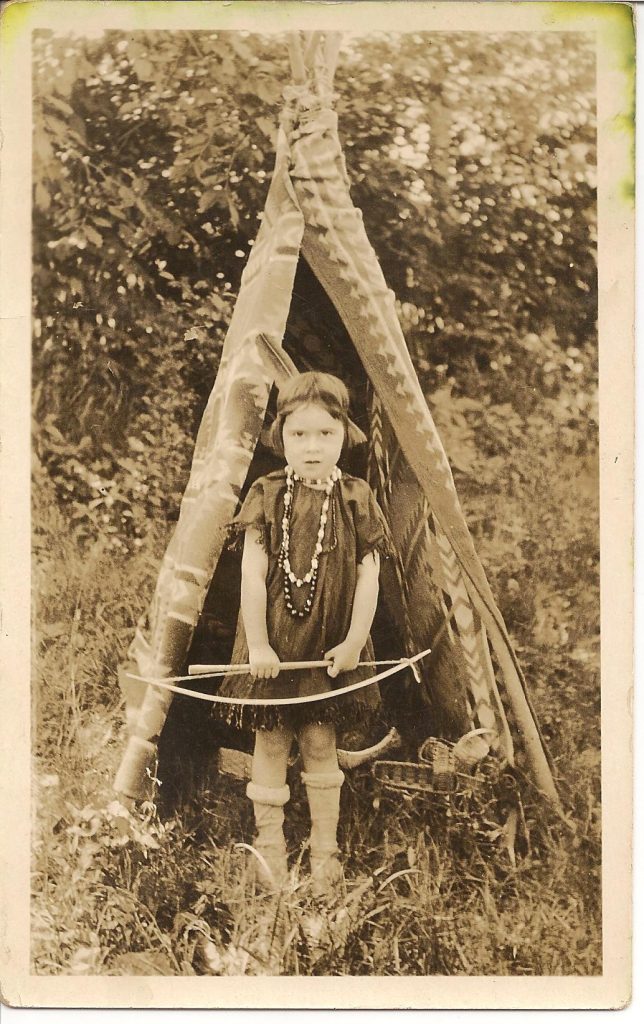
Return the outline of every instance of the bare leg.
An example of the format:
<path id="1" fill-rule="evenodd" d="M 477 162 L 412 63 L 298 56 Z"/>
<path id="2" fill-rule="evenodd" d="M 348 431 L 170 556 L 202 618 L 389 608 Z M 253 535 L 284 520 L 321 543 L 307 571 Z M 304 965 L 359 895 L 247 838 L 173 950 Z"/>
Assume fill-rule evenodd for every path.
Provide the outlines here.
<path id="1" fill-rule="evenodd" d="M 298 741 L 306 773 L 331 772 L 337 772 L 338 768 L 335 725 L 329 723 L 314 723 L 303 726 L 298 735 Z"/>
<path id="2" fill-rule="evenodd" d="M 289 756 L 293 740 L 293 733 L 291 729 L 277 728 L 272 730 L 257 730 L 255 737 L 255 744 L 252 769 L 252 780 L 259 785 L 267 787 L 283 787 L 286 781 L 286 775 Z"/>

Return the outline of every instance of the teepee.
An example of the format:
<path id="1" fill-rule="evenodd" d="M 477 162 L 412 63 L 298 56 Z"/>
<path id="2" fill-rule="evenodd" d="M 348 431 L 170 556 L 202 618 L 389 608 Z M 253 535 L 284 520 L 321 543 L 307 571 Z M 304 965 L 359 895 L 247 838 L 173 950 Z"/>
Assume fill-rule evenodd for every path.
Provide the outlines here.
<path id="1" fill-rule="evenodd" d="M 332 86 L 339 45 L 337 33 L 293 33 L 289 42 L 293 80 L 285 91 L 285 105 L 280 118 L 275 167 L 259 232 L 246 265 L 216 379 L 198 432 L 190 476 L 175 530 L 163 560 L 149 613 L 139 625 L 130 648 L 130 670 L 143 679 L 164 679 L 185 670 L 188 652 L 227 539 L 227 527 L 251 481 L 251 466 L 264 428 L 272 390 L 293 368 L 282 349 L 298 265 L 304 263 L 333 307 L 364 378 L 369 446 L 366 473 L 389 523 L 397 555 L 383 575 L 383 594 L 404 656 L 432 647 L 432 656 L 421 667 L 420 683 L 410 680 L 428 713 L 427 734 L 443 721 L 457 734 L 476 727 L 492 729 L 497 750 L 556 805 L 558 800 L 548 758 L 514 651 L 464 520 L 447 458 L 422 392 L 396 314 L 395 303 L 351 197 L 332 104 Z M 141 684 L 128 714 L 129 737 L 114 785 L 119 793 L 135 798 L 143 795 L 173 694 L 156 686 Z M 126 698 L 133 692 L 125 670 L 122 677 Z"/>

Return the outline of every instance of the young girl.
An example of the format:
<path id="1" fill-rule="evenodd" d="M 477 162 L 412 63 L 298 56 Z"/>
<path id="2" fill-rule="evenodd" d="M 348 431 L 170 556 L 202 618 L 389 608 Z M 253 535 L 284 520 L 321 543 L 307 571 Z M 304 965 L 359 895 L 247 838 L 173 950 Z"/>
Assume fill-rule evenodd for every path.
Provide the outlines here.
<path id="1" fill-rule="evenodd" d="M 379 553 L 389 553 L 387 524 L 366 481 L 342 473 L 336 465 L 344 448 L 366 440 L 348 417 L 348 394 L 343 382 L 326 373 L 308 372 L 297 375 L 282 386 L 270 437 L 272 446 L 286 459 L 286 468 L 259 478 L 251 487 L 232 528 L 245 534 L 242 562 L 241 614 L 232 662 L 250 662 L 250 675 L 229 675 L 219 691 L 226 695 L 269 698 L 314 696 L 368 677 L 374 670 L 357 664 L 374 658 L 369 634 L 378 598 Z M 259 870 L 259 879 L 270 887 L 279 887 L 288 880 L 283 809 L 291 794 L 286 783 L 287 764 L 293 740 L 297 738 L 311 815 L 310 860 L 314 893 L 327 894 L 343 878 L 337 843 L 340 794 L 344 776 L 337 763 L 336 724 L 361 720 L 379 706 L 379 695 L 375 686 L 367 686 L 345 696 L 290 705 L 244 706 L 240 720 L 256 729 L 252 776 L 246 793 L 253 802 L 258 835 L 255 844 L 269 871 Z M 330 667 L 295 671 L 280 670 L 281 661 L 329 660 Z"/>

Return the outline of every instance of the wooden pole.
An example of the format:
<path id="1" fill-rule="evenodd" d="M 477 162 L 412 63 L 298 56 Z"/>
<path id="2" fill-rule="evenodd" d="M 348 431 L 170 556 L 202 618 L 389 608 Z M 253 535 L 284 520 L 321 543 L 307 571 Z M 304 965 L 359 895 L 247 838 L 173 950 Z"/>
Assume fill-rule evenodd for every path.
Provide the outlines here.
<path id="1" fill-rule="evenodd" d="M 334 77 L 338 61 L 339 53 L 341 45 L 342 35 L 340 32 L 332 32 L 325 35 L 325 60 L 328 73 L 329 86 L 333 86 Z"/>
<path id="2" fill-rule="evenodd" d="M 304 63 L 306 68 L 310 71 L 313 63 L 315 53 L 323 36 L 323 32 L 317 31 L 315 32 L 305 33 L 305 37 L 306 47 L 304 53 Z"/>
<path id="3" fill-rule="evenodd" d="M 303 84 L 306 80 L 306 71 L 302 51 L 301 41 L 298 32 L 290 32 L 288 40 L 288 46 L 291 66 L 293 78 L 296 84 Z"/>

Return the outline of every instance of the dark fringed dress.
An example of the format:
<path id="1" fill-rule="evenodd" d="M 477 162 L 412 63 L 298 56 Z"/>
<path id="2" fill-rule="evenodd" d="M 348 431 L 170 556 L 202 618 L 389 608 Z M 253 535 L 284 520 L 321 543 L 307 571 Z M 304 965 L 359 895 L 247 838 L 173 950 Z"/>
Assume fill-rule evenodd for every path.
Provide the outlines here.
<path id="1" fill-rule="evenodd" d="M 386 521 L 367 482 L 345 474 L 334 486 L 319 563 L 317 588 L 310 614 L 302 618 L 292 616 L 285 603 L 283 570 L 279 564 L 287 474 L 281 469 L 257 480 L 250 489 L 242 507 L 231 526 L 231 532 L 241 539 L 248 526 L 258 529 L 268 555 L 267 586 L 267 626 L 269 642 L 282 661 L 318 660 L 346 638 L 350 625 L 359 562 L 373 550 L 386 557 L 392 553 Z M 307 723 L 332 722 L 342 727 L 370 720 L 381 704 L 376 683 L 339 697 L 297 705 L 266 706 L 214 705 L 216 715 L 239 727 L 271 729 L 281 725 L 296 729 Z M 371 667 L 359 667 L 331 679 L 325 668 L 282 672 L 274 679 L 255 679 L 249 675 L 228 675 L 221 684 L 220 695 L 243 697 L 280 698 L 325 693 L 371 676 L 378 670 Z M 318 531 L 325 492 L 296 482 L 290 524 L 290 559 L 293 572 L 301 579 L 310 567 Z M 248 662 L 248 646 L 240 613 L 231 662 L 239 664 Z M 310 588 L 306 585 L 301 588 L 291 587 L 292 603 L 302 609 Z M 360 661 L 373 660 L 373 648 L 370 638 L 362 651 Z"/>

